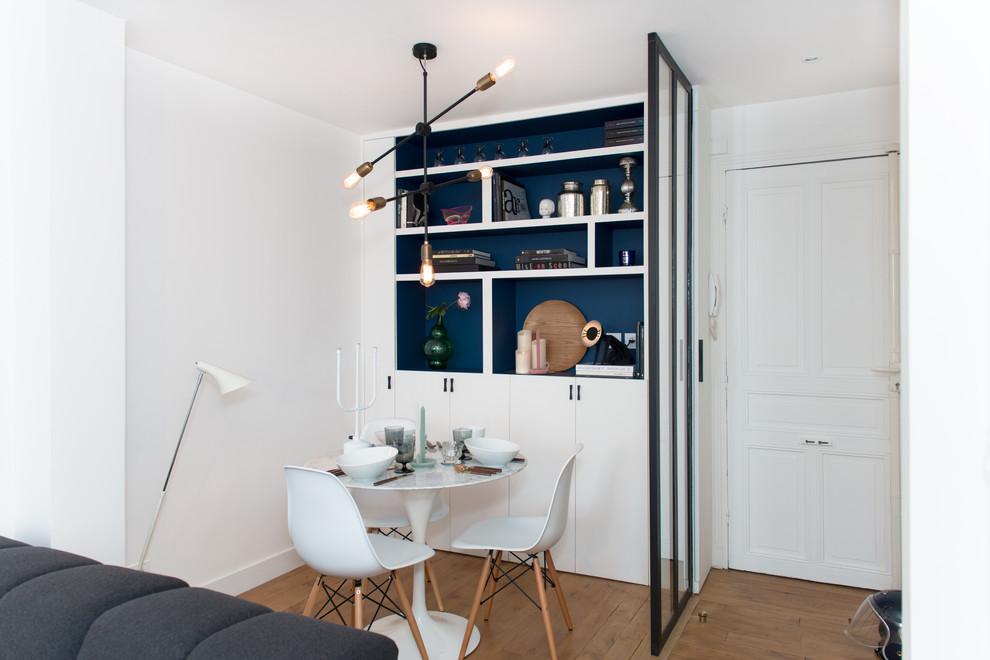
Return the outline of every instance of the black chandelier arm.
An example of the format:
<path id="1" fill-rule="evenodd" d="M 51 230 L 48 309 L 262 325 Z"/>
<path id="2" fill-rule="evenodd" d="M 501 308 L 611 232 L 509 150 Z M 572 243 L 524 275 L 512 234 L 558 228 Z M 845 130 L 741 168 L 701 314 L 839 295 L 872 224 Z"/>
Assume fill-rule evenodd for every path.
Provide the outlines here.
<path id="1" fill-rule="evenodd" d="M 428 121 L 419 123 L 414 131 L 391 147 L 369 163 L 372 165 L 376 164 L 394 151 L 408 142 L 415 137 L 421 135 L 425 138 L 431 131 L 431 125 L 479 90 L 474 88 Z"/>

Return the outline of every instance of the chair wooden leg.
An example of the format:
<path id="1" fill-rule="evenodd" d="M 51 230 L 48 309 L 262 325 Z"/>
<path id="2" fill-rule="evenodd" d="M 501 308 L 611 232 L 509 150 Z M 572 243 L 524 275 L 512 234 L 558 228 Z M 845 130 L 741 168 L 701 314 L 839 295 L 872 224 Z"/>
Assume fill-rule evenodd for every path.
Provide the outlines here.
<path id="1" fill-rule="evenodd" d="M 403 611 L 423 660 L 429 660 L 418 624 L 413 614 L 413 611 L 403 586 L 395 570 L 392 570 L 391 575 L 395 582 L 401 607 Z"/>
<path id="2" fill-rule="evenodd" d="M 321 589 L 320 588 L 324 576 L 319 574 L 312 588 L 303 612 L 303 616 L 312 617 L 315 607 L 317 596 Z"/>
<path id="3" fill-rule="evenodd" d="M 501 566 L 502 551 L 500 550 L 496 552 L 495 561 L 495 565 L 497 570 L 494 572 L 484 617 L 485 622 L 489 620 L 494 600 L 494 596 L 496 591 L 497 582 L 501 574 L 500 570 Z"/>
<path id="4" fill-rule="evenodd" d="M 492 551 L 487 554 L 485 561 L 468 620 L 465 633 L 459 653 L 458 660 L 464 659 L 480 606 L 492 561 Z"/>
<path id="5" fill-rule="evenodd" d="M 362 598 L 362 589 L 361 580 L 359 579 L 353 582 L 354 586 L 353 591 L 354 597 L 352 617 L 352 624 L 353 628 L 364 629 L 363 619 Z"/>
<path id="6" fill-rule="evenodd" d="M 542 611 L 543 619 L 552 660 L 557 660 L 557 655 L 546 595 L 544 584 L 544 578 L 538 558 L 533 556 L 533 566 L 536 579 L 540 605 Z"/>
<path id="7" fill-rule="evenodd" d="M 425 560 L 425 570 L 427 579 L 430 581 L 437 605 L 438 610 L 442 612 L 445 611 L 440 594 L 437 579 L 430 560 Z"/>
<path id="8" fill-rule="evenodd" d="M 546 550 L 544 554 L 551 579 L 554 583 L 557 596 L 568 630 L 573 630 L 573 627 L 562 589 L 560 581 L 553 562 L 550 550 Z"/>

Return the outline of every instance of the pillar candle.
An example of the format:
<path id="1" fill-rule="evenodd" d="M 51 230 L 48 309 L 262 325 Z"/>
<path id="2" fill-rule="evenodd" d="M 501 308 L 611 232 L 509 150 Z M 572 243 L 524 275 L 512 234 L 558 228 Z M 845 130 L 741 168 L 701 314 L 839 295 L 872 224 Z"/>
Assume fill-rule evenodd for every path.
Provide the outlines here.
<path id="1" fill-rule="evenodd" d="M 540 339 L 532 341 L 531 356 L 531 369 L 542 369 L 543 365 L 546 361 L 546 338 L 540 338 Z"/>
<path id="2" fill-rule="evenodd" d="M 516 374 L 530 374 L 530 351 L 522 349 L 517 349 L 515 353 Z"/>
<path id="3" fill-rule="evenodd" d="M 517 333 L 517 348 L 528 352 L 531 350 L 532 332 L 529 330 L 522 330 Z"/>

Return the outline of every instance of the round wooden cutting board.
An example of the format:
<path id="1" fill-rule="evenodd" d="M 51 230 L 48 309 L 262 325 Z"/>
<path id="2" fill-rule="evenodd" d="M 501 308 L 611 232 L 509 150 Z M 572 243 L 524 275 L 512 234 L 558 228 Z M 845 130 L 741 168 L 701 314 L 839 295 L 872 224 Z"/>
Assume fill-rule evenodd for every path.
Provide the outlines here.
<path id="1" fill-rule="evenodd" d="M 586 323 L 584 316 L 575 306 L 563 300 L 550 300 L 539 304 L 529 312 L 523 325 L 523 329 L 532 331 L 535 339 L 536 328 L 540 330 L 541 338 L 546 339 L 546 349 L 549 366 L 549 373 L 564 371 L 572 368 L 583 358 L 587 349 L 581 341 L 581 333 Z"/>

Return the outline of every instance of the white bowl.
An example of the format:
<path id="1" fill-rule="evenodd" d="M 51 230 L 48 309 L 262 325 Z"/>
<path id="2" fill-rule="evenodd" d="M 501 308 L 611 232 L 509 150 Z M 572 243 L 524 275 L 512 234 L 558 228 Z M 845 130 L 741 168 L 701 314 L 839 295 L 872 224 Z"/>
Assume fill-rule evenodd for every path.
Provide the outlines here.
<path id="1" fill-rule="evenodd" d="M 465 445 L 473 457 L 484 466 L 495 467 L 503 467 L 516 456 L 520 449 L 519 445 L 511 441 L 485 437 L 473 437 L 465 440 Z"/>
<path id="2" fill-rule="evenodd" d="M 394 460 L 398 452 L 396 447 L 372 447 L 352 450 L 339 456 L 337 460 L 337 466 L 353 479 L 371 479 L 382 475 Z"/>

